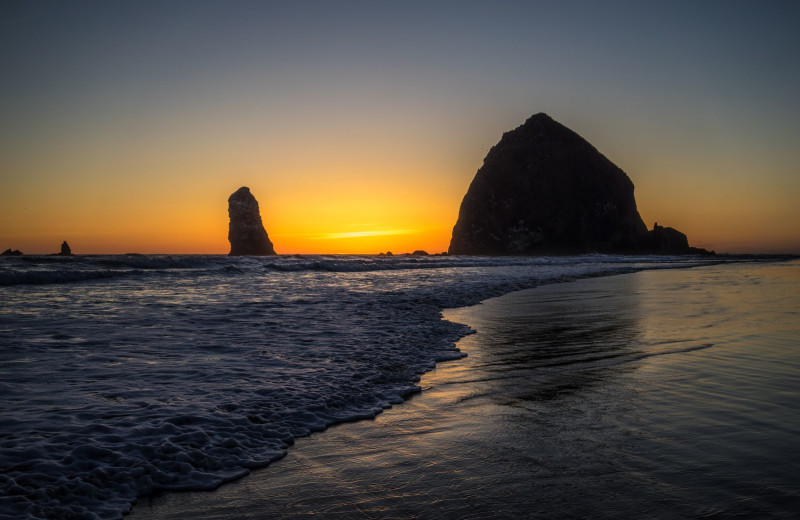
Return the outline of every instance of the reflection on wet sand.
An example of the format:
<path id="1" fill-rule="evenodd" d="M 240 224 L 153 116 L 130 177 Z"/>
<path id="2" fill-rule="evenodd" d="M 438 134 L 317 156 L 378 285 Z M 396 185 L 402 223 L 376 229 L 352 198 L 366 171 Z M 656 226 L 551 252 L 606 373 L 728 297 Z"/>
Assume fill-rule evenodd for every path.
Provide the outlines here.
<path id="1" fill-rule="evenodd" d="M 740 267 L 719 267 L 684 271 L 647 272 L 541 287 L 493 299 L 471 308 L 445 311 L 447 319 L 467 323 L 478 331 L 458 344 L 470 357 L 441 365 L 422 378 L 423 393 L 371 421 L 341 425 L 300 440 L 285 459 L 240 481 L 208 494 L 172 495 L 138 506 L 132 518 L 176 519 L 281 518 L 459 518 L 730 518 L 741 514 L 777 519 L 800 506 L 794 473 L 800 458 L 794 447 L 800 431 L 796 392 L 787 394 L 800 366 L 795 332 L 771 302 L 795 313 L 796 293 L 779 284 L 760 283 L 769 277 L 755 269 L 747 273 L 760 281 L 747 285 L 748 298 L 728 298 L 742 292 Z"/>
<path id="2" fill-rule="evenodd" d="M 600 290 L 594 285 L 568 283 L 510 294 L 472 308 L 447 310 L 444 315 L 448 320 L 468 323 L 480 333 L 462 339 L 458 346 L 470 354 L 469 365 L 474 377 L 483 377 L 469 381 L 490 396 L 494 396 L 507 403 L 514 400 L 533 401 L 555 399 L 597 383 L 623 369 L 625 361 L 637 353 L 639 330 L 638 294 L 634 287 L 636 277 L 614 277 L 612 284 Z M 465 383 L 457 379 L 441 385 Z M 623 368 L 610 369 L 611 365 Z"/>

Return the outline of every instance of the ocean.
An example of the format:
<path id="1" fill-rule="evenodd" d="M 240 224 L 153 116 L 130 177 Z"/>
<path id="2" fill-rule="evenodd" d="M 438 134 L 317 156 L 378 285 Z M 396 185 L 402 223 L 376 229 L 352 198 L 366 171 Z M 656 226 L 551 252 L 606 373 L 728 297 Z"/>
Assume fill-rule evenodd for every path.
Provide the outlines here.
<path id="1" fill-rule="evenodd" d="M 590 504 L 604 504 L 609 518 L 668 508 L 707 518 L 738 511 L 767 511 L 767 517 L 788 518 L 800 494 L 792 445 L 798 440 L 800 265 L 795 261 L 743 261 L 731 258 L 591 256 L 547 258 L 296 256 L 264 257 L 114 255 L 0 258 L 0 518 L 121 518 L 136 503 L 163 492 L 212 489 L 270 464 L 263 473 L 279 473 L 308 434 L 360 419 L 359 428 L 391 420 L 428 396 L 439 396 L 442 411 L 459 402 L 465 414 L 446 414 L 451 422 L 474 421 L 472 431 L 421 453 L 435 475 L 472 475 L 485 494 L 505 499 L 467 504 L 496 518 L 589 515 Z M 422 498 L 407 515 L 388 513 L 413 506 L 413 498 L 361 517 L 392 518 L 436 510 L 436 518 L 465 518 L 457 504 Z M 513 301 L 478 319 L 458 315 L 458 309 L 501 295 Z M 717 500 L 698 510 L 691 499 L 693 477 L 708 476 L 703 482 Z M 617 281 L 625 273 L 660 274 L 648 285 L 619 289 Z M 334 443 L 341 467 L 359 460 L 359 444 Z M 617 282 L 599 293 L 581 294 L 582 280 Z M 370 464 L 383 475 L 403 473 L 403 464 Z M 425 479 L 407 475 L 412 498 Z M 306 439 L 332 439 L 349 424 Z M 483 455 L 505 453 L 500 469 Z M 444 383 L 424 383 L 441 373 L 456 378 Z M 627 493 L 639 498 L 636 503 L 613 500 Z M 739 509 L 726 506 L 734 492 Z"/>

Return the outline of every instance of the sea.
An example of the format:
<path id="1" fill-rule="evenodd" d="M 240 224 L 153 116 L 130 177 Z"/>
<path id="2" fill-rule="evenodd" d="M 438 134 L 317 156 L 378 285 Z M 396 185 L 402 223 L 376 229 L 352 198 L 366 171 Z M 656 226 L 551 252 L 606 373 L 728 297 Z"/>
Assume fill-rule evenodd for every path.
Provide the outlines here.
<path id="1" fill-rule="evenodd" d="M 456 376 L 461 388 L 471 388 L 456 400 L 472 404 L 493 396 L 539 420 L 535 434 L 518 435 L 512 414 L 476 423 L 504 428 L 494 449 L 510 460 L 506 476 L 518 474 L 517 465 L 535 469 L 539 495 L 522 499 L 494 469 L 487 486 L 503 490 L 509 517 L 552 517 L 590 514 L 574 504 L 607 500 L 606 512 L 653 511 L 614 502 L 601 480 L 622 496 L 632 474 L 645 497 L 694 475 L 710 473 L 720 496 L 738 484 L 742 503 L 773 504 L 765 509 L 741 508 L 747 514 L 758 510 L 772 518 L 793 518 L 800 495 L 794 446 L 800 439 L 800 261 L 786 258 L 586 255 L 573 257 L 323 256 L 234 257 L 210 255 L 8 256 L 0 259 L 0 519 L 119 519 L 138 502 L 172 491 L 210 490 L 274 463 L 301 446 L 294 441 L 337 424 L 387 417 L 416 401 L 425 373 L 478 360 L 489 377 Z M 485 322 L 464 324 L 457 310 L 502 295 L 519 296 L 548 304 L 536 313 L 539 328 L 515 329 L 514 318 L 531 303 L 511 301 Z M 614 287 L 599 295 L 579 295 L 582 280 L 656 271 L 673 275 L 631 292 Z M 441 458 L 443 473 L 482 472 L 455 456 L 470 449 L 463 439 L 450 450 L 431 450 L 426 457 L 431 467 Z M 646 448 L 620 461 L 617 437 L 595 442 L 606 425 L 630 424 L 628 440 Z M 632 372 L 658 390 L 642 409 L 634 406 L 645 384 L 606 375 Z M 739 511 L 710 506 L 691 510 L 695 518 L 718 518 Z M 502 348 L 488 353 L 467 345 L 476 337 L 497 339 Z M 358 444 L 338 446 L 346 460 L 357 458 Z M 583 471 L 596 476 L 595 487 L 581 488 Z M 748 477 L 732 481 L 731 473 L 744 464 Z M 679 502 L 692 490 L 674 490 Z M 519 385 L 521 369 L 528 386 Z"/>

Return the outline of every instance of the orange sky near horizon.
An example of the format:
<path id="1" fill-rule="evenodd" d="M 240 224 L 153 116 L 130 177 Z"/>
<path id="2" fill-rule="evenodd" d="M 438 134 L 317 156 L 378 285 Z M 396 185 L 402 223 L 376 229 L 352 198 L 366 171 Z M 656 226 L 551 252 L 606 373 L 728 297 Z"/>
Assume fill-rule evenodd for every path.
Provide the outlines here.
<path id="1" fill-rule="evenodd" d="M 371 153 L 352 160 L 346 150 L 358 150 L 359 138 L 335 141 L 341 151 L 337 157 L 330 143 L 316 152 L 305 146 L 299 151 L 286 146 L 280 156 L 253 155 L 246 160 L 223 163 L 222 156 L 242 154 L 229 148 L 207 151 L 192 160 L 172 161 L 151 151 L 126 164 L 119 164 L 110 152 L 105 160 L 96 154 L 89 159 L 75 158 L 79 147 L 71 148 L 69 158 L 57 153 L 27 163 L 28 170 L 1 195 L 3 210 L 0 247 L 18 249 L 28 254 L 48 254 L 58 252 L 61 241 L 67 240 L 75 253 L 227 254 L 227 197 L 242 185 L 248 186 L 259 202 L 264 224 L 278 254 L 374 254 L 387 251 L 402 253 L 422 249 L 432 253 L 446 252 L 462 199 L 487 150 L 498 141 L 503 131 L 512 129 L 523 120 L 481 134 L 483 143 L 473 142 L 457 155 L 452 150 L 459 144 L 450 142 L 440 150 L 414 139 L 406 139 L 418 152 L 408 157 L 373 144 Z M 785 176 L 781 182 L 755 182 L 746 174 L 770 159 L 756 155 L 721 159 L 696 153 L 671 153 L 651 148 L 649 153 L 630 154 L 630 149 L 641 150 L 642 135 L 632 134 L 625 140 L 634 144 L 630 146 L 561 119 L 627 172 L 635 184 L 638 209 L 649 228 L 656 222 L 685 232 L 694 246 L 727 253 L 800 253 L 797 225 L 800 215 L 794 197 L 800 190 L 800 177 Z M 31 183 L 38 173 L 60 168 L 64 175 Z M 98 171 L 78 184 L 78 171 L 90 165 Z M 190 150 L 172 150 L 175 155 L 191 156 Z M 416 135 L 411 121 L 404 131 Z M 740 182 L 729 182 L 738 174 Z M 726 175 L 728 183 L 718 182 Z"/>
<path id="2" fill-rule="evenodd" d="M 162 190 L 152 185 L 150 191 L 139 188 L 124 195 L 100 188 L 77 194 L 62 186 L 39 190 L 37 195 L 47 199 L 37 213 L 26 207 L 15 208 L 14 215 L 22 215 L 19 221 L 6 217 L 2 231 L 19 226 L 24 234 L 3 233 L 3 246 L 21 250 L 28 254 L 47 254 L 57 252 L 62 240 L 67 240 L 75 253 L 122 254 L 131 252 L 153 254 L 228 254 L 227 197 L 240 186 L 220 181 L 212 185 Z M 444 186 L 426 191 L 387 180 L 360 184 L 346 180 L 340 188 L 323 184 L 310 188 L 302 182 L 276 190 L 271 181 L 251 178 L 246 183 L 260 203 L 262 219 L 278 254 L 374 254 L 387 251 L 402 253 L 422 249 L 434 254 L 447 250 L 460 203 L 472 176 L 461 174 L 461 186 Z M 799 253 L 795 222 L 800 222 L 800 217 L 790 204 L 763 204 L 760 200 L 779 200 L 799 191 L 800 185 L 789 183 L 782 193 L 765 193 L 763 199 L 752 197 L 752 191 L 725 190 L 718 187 L 674 185 L 663 176 L 655 176 L 638 181 L 633 177 L 639 211 L 649 228 L 655 222 L 684 231 L 694 246 L 730 253 Z M 4 206 L 14 208 L 14 201 L 5 201 Z M 716 202 L 707 196 L 714 190 Z M 341 180 L 344 174 L 330 176 Z"/>
<path id="3" fill-rule="evenodd" d="M 544 112 L 582 136 L 627 173 L 633 182 L 639 212 L 650 229 L 654 222 L 685 232 L 691 245 L 725 253 L 800 253 L 800 102 L 800 70 L 795 65 L 800 39 L 793 23 L 800 10 L 789 3 L 764 8 L 748 4 L 678 2 L 668 5 L 570 3 L 463 2 L 454 10 L 436 2 L 407 6 L 316 2 L 300 5 L 240 1 L 236 10 L 222 5 L 186 2 L 122 4 L 88 1 L 77 6 L 46 0 L 8 4 L 0 10 L 0 248 L 18 249 L 27 254 L 54 254 L 65 239 L 76 254 L 227 254 L 227 196 L 247 185 L 260 204 L 264 224 L 278 254 L 363 254 L 446 251 L 463 196 L 490 147 L 536 112 Z"/>
<path id="4" fill-rule="evenodd" d="M 440 120 L 432 133 L 452 133 L 450 140 L 432 140 L 430 133 L 418 133 L 411 118 L 387 135 L 367 137 L 368 130 L 352 129 L 349 135 L 335 140 L 319 135 L 298 147 L 293 135 L 284 135 L 276 145 L 252 154 L 253 143 L 229 143 L 198 153 L 190 146 L 172 148 L 167 155 L 162 147 L 140 142 L 139 155 L 121 164 L 118 159 L 123 143 L 106 135 L 102 153 L 80 142 L 19 163 L 18 176 L 1 195 L 0 248 L 16 248 L 28 254 L 54 254 L 65 239 L 77 254 L 228 254 L 227 197 L 241 186 L 248 186 L 260 204 L 262 219 L 278 254 L 374 254 L 387 251 L 402 253 L 421 249 L 433 253 L 446 252 L 461 200 L 489 148 L 507 131 L 524 122 L 508 119 L 467 137 Z M 723 148 L 720 155 L 706 155 L 704 147 L 679 153 L 666 146 L 648 146 L 653 137 L 660 138 L 657 127 L 648 135 L 623 126 L 615 135 L 585 119 L 570 120 L 560 119 L 627 172 L 634 183 L 638 209 L 649 229 L 655 222 L 684 231 L 693 246 L 729 253 L 800 253 L 797 225 L 800 214 L 794 195 L 800 192 L 800 177 L 788 175 L 760 181 L 749 173 L 763 167 L 789 171 L 794 166 L 777 164 L 770 151 L 734 150 L 735 143 Z M 415 151 L 407 156 L 386 143 L 401 143 Z M 59 177 L 43 174 L 58 169 Z M 368 142 L 368 154 L 358 148 Z"/>

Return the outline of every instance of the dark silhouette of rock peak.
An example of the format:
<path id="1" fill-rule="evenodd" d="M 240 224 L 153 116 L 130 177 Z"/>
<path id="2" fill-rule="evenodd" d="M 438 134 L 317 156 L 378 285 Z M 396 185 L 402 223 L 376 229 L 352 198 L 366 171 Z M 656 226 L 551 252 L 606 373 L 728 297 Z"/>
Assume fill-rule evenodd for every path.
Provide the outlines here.
<path id="1" fill-rule="evenodd" d="M 72 255 L 71 249 L 66 241 L 64 241 L 61 246 L 61 249 L 59 255 L 64 256 L 68 256 Z"/>
<path id="2" fill-rule="evenodd" d="M 231 245 L 230 255 L 235 256 L 246 255 L 263 256 L 276 254 L 261 219 L 258 202 L 247 187 L 241 187 L 228 198 L 229 207 L 228 209 L 230 221 L 228 238 Z"/>
<path id="3" fill-rule="evenodd" d="M 449 254 L 510 255 L 609 253 L 653 253 L 656 243 L 671 253 L 688 253 L 688 244 L 683 248 L 681 241 L 673 234 L 656 239 L 648 231 L 637 210 L 633 184 L 626 174 L 579 135 L 543 113 L 538 113 L 514 130 L 504 133 L 499 143 L 492 147 L 474 178 L 462 202 L 449 249 Z"/>

